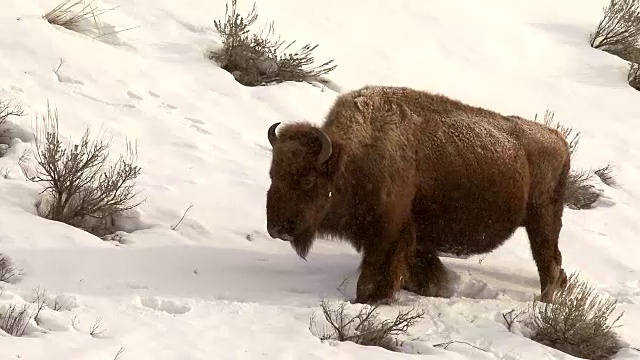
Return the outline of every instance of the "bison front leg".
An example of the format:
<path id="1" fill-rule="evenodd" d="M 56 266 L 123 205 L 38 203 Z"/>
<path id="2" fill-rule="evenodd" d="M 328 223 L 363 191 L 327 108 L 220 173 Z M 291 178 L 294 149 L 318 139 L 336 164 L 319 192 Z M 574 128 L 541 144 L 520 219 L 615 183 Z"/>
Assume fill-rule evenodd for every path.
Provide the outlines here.
<path id="1" fill-rule="evenodd" d="M 407 260 L 412 256 L 412 252 L 415 245 L 415 231 L 413 223 L 407 223 L 396 235 L 380 239 L 382 242 L 368 242 L 364 249 L 360 275 L 357 285 L 356 303 L 377 304 L 388 304 L 392 302 L 396 293 L 401 287 L 407 275 Z"/>

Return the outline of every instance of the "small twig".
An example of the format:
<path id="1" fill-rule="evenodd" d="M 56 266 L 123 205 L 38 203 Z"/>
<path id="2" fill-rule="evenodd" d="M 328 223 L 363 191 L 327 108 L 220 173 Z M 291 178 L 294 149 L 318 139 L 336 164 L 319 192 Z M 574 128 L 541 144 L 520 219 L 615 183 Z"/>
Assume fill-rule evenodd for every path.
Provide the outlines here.
<path id="1" fill-rule="evenodd" d="M 349 277 L 345 277 L 343 280 L 336 289 L 341 295 L 342 293 L 343 297 L 347 298 L 347 296 L 344 290 L 347 284 L 347 282 L 349 279 Z"/>
<path id="2" fill-rule="evenodd" d="M 79 324 L 79 320 L 77 315 L 74 315 L 71 319 L 71 326 L 76 330 L 77 330 L 76 326 Z"/>
<path id="3" fill-rule="evenodd" d="M 191 204 L 185 211 L 182 216 L 178 223 L 172 226 L 171 227 L 172 230 L 176 230 L 176 229 L 179 225 L 184 219 L 189 210 L 195 205 Z"/>
<path id="4" fill-rule="evenodd" d="M 58 77 L 59 75 L 59 71 L 66 60 L 64 58 L 60 58 L 59 63 L 57 67 L 53 69 L 54 75 L 55 73 Z"/>
<path id="5" fill-rule="evenodd" d="M 446 342 L 433 345 L 435 347 L 437 347 L 442 348 L 446 350 L 449 345 L 456 343 L 467 345 L 476 349 L 484 352 L 488 352 L 488 351 L 479 347 L 474 345 L 467 342 L 461 341 L 452 340 Z"/>
<path id="6" fill-rule="evenodd" d="M 116 354 L 113 360 L 118 360 L 120 356 L 121 356 L 124 351 L 124 347 L 120 347 L 120 348 Z"/>
<path id="7" fill-rule="evenodd" d="M 97 336 L 102 334 L 107 331 L 107 329 L 99 330 L 102 319 L 103 318 L 99 317 L 95 320 L 97 321 L 91 326 L 89 330 L 89 334 L 92 336 Z"/>
<path id="8" fill-rule="evenodd" d="M 507 329 L 507 330 L 511 332 L 513 324 L 518 322 L 519 318 L 525 314 L 527 310 L 520 310 L 519 312 L 515 313 L 516 309 L 513 309 L 505 313 L 502 313 L 502 316 L 505 322 Z"/>

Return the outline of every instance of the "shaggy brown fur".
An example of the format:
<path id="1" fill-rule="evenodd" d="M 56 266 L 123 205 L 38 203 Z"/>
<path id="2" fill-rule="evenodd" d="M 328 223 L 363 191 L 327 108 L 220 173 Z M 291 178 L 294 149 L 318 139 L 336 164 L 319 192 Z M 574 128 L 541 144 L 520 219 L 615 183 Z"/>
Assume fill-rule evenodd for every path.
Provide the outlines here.
<path id="1" fill-rule="evenodd" d="M 271 236 L 289 241 L 300 257 L 306 257 L 316 236 L 325 235 L 347 239 L 363 256 L 355 301 L 363 303 L 390 302 L 398 289 L 403 288 L 428 296 L 449 296 L 447 272 L 436 252 L 464 255 L 480 254 L 495 250 L 521 226 L 525 227 L 530 241 L 532 254 L 539 272 L 543 301 L 549 302 L 555 289 L 567 282 L 557 241 L 562 226 L 563 196 L 570 163 L 568 145 L 559 132 L 536 122 L 514 117 L 508 117 L 443 96 L 407 88 L 369 86 L 340 96 L 329 111 L 323 126 L 319 128 L 307 123 L 284 124 L 275 136 L 276 123 L 269 129 L 269 139 L 274 147 L 270 171 L 271 183 L 266 200 L 267 228 Z"/>

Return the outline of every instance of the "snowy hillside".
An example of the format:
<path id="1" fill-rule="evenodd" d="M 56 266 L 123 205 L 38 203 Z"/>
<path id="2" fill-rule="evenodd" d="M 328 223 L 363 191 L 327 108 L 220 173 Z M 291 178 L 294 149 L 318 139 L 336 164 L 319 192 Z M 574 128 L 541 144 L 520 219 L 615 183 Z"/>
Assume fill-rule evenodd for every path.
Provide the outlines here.
<path id="1" fill-rule="evenodd" d="M 459 276 L 455 298 L 436 300 L 401 291 L 396 305 L 380 307 L 381 316 L 393 317 L 401 308 L 420 307 L 427 315 L 402 338 L 404 353 L 353 344 L 323 342 L 308 328 L 312 314 L 321 319 L 320 300 L 353 300 L 360 256 L 344 243 L 317 242 L 305 263 L 286 243 L 268 237 L 265 226 L 265 204 L 270 156 L 267 128 L 275 121 L 309 120 L 320 124 L 338 92 L 304 83 L 289 82 L 267 87 L 245 87 L 203 55 L 222 44 L 212 22 L 224 18 L 224 0 L 104 0 L 100 7 L 120 7 L 101 16 L 102 22 L 117 29 L 137 27 L 96 39 L 50 24 L 41 17 L 60 0 L 4 0 L 0 17 L 0 99 L 15 99 L 29 115 L 8 120 L 17 135 L 0 165 L 9 174 L 0 180 L 0 251 L 25 273 L 0 293 L 0 312 L 11 304 L 32 302 L 37 288 L 63 305 L 62 311 L 44 308 L 38 326 L 32 321 L 23 337 L 12 337 L 0 331 L 0 359 L 113 359 L 122 347 L 119 359 L 386 359 L 422 356 L 441 359 L 567 359 L 571 357 L 506 329 L 501 313 L 526 305 L 539 291 L 538 275 L 522 228 L 500 249 L 484 257 L 444 260 Z M 551 108 L 556 120 L 582 133 L 575 167 L 593 168 L 612 163 L 620 187 L 599 185 L 606 199 L 590 210 L 566 210 L 560 243 L 565 271 L 577 271 L 601 291 L 616 298 L 625 314 L 617 332 L 630 347 L 640 347 L 640 182 L 640 149 L 637 145 L 640 93 L 627 85 L 627 62 L 589 46 L 588 39 L 609 0 L 523 1 L 492 0 L 479 3 L 461 0 L 349 1 L 328 0 L 316 5 L 296 0 L 258 1 L 259 27 L 273 20 L 277 35 L 303 43 L 321 44 L 313 54 L 319 63 L 333 58 L 338 67 L 327 76 L 345 91 L 369 84 L 408 86 L 438 92 L 478 106 L 530 118 Z M 136 183 L 146 201 L 122 220 L 124 242 L 104 241 L 81 230 L 37 216 L 35 205 L 41 186 L 25 180 L 18 163 L 23 151 L 33 149 L 32 125 L 47 108 L 47 101 L 59 111 L 61 135 L 77 141 L 89 125 L 95 135 L 102 129 L 112 137 L 111 154 L 123 153 L 127 138 L 137 141 L 138 163 L 143 170 Z M 616 359 L 640 359 L 640 353 L 627 347 Z M 251 1 L 239 1 L 241 15 L 250 10 Z M 472 344 L 453 343 L 445 349 L 433 345 L 450 341 Z M 193 204 L 178 228 L 171 229 Z"/>

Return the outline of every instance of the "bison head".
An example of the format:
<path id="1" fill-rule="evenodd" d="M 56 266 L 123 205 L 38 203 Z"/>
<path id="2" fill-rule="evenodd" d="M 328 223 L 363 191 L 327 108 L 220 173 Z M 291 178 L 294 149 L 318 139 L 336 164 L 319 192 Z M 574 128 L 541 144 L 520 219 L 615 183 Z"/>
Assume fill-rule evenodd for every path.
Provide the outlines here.
<path id="1" fill-rule="evenodd" d="M 288 241 L 301 258 L 305 259 L 311 247 L 315 236 L 332 200 L 332 187 L 339 165 L 339 146 L 332 141 L 327 134 L 320 129 L 308 124 L 293 124 L 282 128 L 280 135 L 276 135 L 276 129 L 280 123 L 275 123 L 268 129 L 268 138 L 273 148 L 270 176 L 271 184 L 267 192 L 266 201 L 267 230 L 271 237 Z"/>

